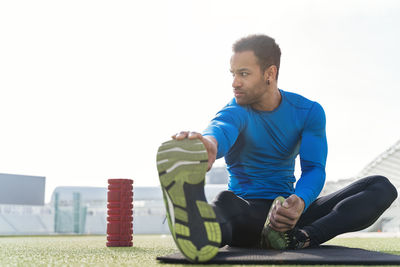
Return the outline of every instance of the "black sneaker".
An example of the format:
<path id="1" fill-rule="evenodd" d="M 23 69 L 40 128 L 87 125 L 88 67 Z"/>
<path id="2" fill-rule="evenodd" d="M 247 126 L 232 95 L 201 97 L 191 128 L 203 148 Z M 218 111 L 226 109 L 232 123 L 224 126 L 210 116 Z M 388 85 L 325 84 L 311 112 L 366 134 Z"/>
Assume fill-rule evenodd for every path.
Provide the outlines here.
<path id="1" fill-rule="evenodd" d="M 189 261 L 196 262 L 205 262 L 215 257 L 218 252 L 222 237 L 220 227 L 213 209 L 207 202 L 204 192 L 205 176 L 208 164 L 208 155 L 206 149 L 200 140 L 190 140 L 186 139 L 181 141 L 172 140 L 164 143 L 159 147 L 157 155 L 157 166 L 165 204 L 170 231 L 178 248 Z"/>

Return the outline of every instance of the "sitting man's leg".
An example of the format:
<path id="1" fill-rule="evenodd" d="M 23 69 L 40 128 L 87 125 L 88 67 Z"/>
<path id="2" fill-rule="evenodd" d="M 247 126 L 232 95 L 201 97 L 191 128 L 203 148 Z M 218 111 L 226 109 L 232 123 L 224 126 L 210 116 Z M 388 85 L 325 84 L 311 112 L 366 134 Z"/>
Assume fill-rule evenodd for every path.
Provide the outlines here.
<path id="1" fill-rule="evenodd" d="M 296 226 L 307 234 L 310 240 L 310 245 L 315 246 L 323 243 L 343 233 L 358 231 L 366 228 L 373 224 L 392 203 L 397 197 L 397 193 L 396 188 L 392 185 L 388 179 L 382 176 L 371 176 L 359 180 L 339 191 L 319 198 L 315 200 L 301 217 Z"/>
<path id="2" fill-rule="evenodd" d="M 273 200 L 259 199 L 254 199 L 246 200 L 237 196 L 231 191 L 222 191 L 215 199 L 212 204 L 213 207 L 217 216 L 217 220 L 221 226 L 222 238 L 221 247 L 227 245 L 241 247 L 255 247 L 260 245 L 260 234 L 266 219 L 267 213 L 271 205 Z"/>

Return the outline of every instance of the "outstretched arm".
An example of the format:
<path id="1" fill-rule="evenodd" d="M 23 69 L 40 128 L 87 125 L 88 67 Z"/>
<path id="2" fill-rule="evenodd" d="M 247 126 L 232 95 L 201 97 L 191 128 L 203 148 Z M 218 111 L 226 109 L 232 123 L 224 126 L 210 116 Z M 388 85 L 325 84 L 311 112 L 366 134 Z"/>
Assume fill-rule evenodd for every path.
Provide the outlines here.
<path id="1" fill-rule="evenodd" d="M 176 140 L 182 140 L 186 138 L 193 139 L 200 139 L 206 147 L 208 154 L 208 170 L 210 170 L 216 159 L 225 156 L 236 140 L 241 130 L 243 129 L 246 122 L 247 114 L 243 108 L 239 106 L 233 101 L 220 111 L 219 111 L 202 134 L 191 131 L 183 131 L 173 135 L 172 138 Z"/>

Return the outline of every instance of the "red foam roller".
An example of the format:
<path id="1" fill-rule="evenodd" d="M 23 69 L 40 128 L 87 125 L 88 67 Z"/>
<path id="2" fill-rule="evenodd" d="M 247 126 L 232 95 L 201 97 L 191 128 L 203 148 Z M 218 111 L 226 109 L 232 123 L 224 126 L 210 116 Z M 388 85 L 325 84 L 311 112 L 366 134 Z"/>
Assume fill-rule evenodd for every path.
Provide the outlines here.
<path id="1" fill-rule="evenodd" d="M 133 216 L 130 216 L 126 215 L 128 216 L 118 215 L 111 215 L 107 217 L 107 221 L 111 222 L 116 221 L 120 222 L 131 221 L 133 220 Z"/>
<path id="2" fill-rule="evenodd" d="M 132 216 L 133 214 L 133 213 L 132 209 L 108 209 L 107 214 L 110 215 L 119 215 Z"/>
<path id="3" fill-rule="evenodd" d="M 133 204 L 131 203 L 111 202 L 113 203 L 108 203 L 107 206 L 108 209 L 133 209 Z"/>
<path id="4" fill-rule="evenodd" d="M 133 180 L 129 179 L 108 179 L 108 183 L 111 184 L 133 184 Z"/>
<path id="5" fill-rule="evenodd" d="M 121 195 L 119 191 L 108 191 L 108 202 L 119 202 L 121 197 Z"/>
<path id="6" fill-rule="evenodd" d="M 120 224 L 110 223 L 108 223 L 107 226 L 107 233 L 108 235 L 115 234 L 120 234 L 120 228 L 121 228 Z"/>
<path id="7" fill-rule="evenodd" d="M 134 244 L 130 241 L 110 241 L 106 243 L 107 247 L 130 247 Z"/>
<path id="8" fill-rule="evenodd" d="M 121 196 L 120 198 L 120 202 L 128 203 L 132 203 L 133 201 L 133 197 L 131 196 Z"/>
<path id="9" fill-rule="evenodd" d="M 107 241 L 132 241 L 132 235 L 108 235 L 107 237 Z"/>
<path id="10" fill-rule="evenodd" d="M 127 192 L 122 193 L 119 191 L 108 191 L 108 202 L 132 202 L 133 200 L 133 196 L 132 192 L 128 193 L 130 192 L 125 193 Z"/>
<path id="11" fill-rule="evenodd" d="M 127 185 L 115 184 L 111 184 L 108 186 L 108 190 L 113 191 L 118 191 L 116 190 L 125 191 L 131 191 L 133 190 L 133 186 L 131 185 Z"/>
<path id="12" fill-rule="evenodd" d="M 107 225 L 107 233 L 108 235 L 125 234 L 132 234 L 133 230 L 132 229 L 133 224 L 130 222 L 109 222 Z"/>
<path id="13" fill-rule="evenodd" d="M 108 187 L 109 190 L 112 191 L 131 191 L 133 190 L 133 186 L 131 185 L 125 184 L 127 185 L 121 184 L 109 184 Z"/>
<path id="14" fill-rule="evenodd" d="M 108 209 L 107 214 L 107 215 L 112 216 L 133 216 L 133 212 L 132 209 Z"/>
<path id="15" fill-rule="evenodd" d="M 129 191 L 119 191 L 121 196 L 126 197 L 133 197 L 133 193 L 130 189 Z"/>
<path id="16" fill-rule="evenodd" d="M 107 215 L 108 213 L 107 222 L 108 220 L 107 229 L 107 246 L 132 246 L 133 223 L 133 180 L 127 179 L 109 179 L 108 191 L 107 194 L 108 200 L 107 209 L 108 207 Z"/>

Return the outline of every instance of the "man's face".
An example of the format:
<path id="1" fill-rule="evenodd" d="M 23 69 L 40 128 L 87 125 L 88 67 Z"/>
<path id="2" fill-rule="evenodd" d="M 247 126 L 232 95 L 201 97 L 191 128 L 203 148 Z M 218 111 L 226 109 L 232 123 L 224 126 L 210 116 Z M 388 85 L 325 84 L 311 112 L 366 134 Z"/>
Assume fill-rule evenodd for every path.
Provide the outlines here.
<path id="1" fill-rule="evenodd" d="M 234 54 L 231 59 L 231 72 L 233 76 L 233 81 L 232 85 L 236 102 L 240 105 L 256 105 L 262 100 L 262 96 L 266 93 L 267 89 L 266 81 L 259 65 L 256 57 L 253 51 L 242 51 Z"/>

